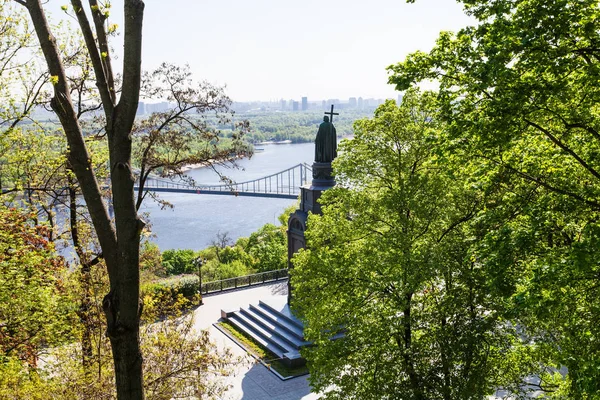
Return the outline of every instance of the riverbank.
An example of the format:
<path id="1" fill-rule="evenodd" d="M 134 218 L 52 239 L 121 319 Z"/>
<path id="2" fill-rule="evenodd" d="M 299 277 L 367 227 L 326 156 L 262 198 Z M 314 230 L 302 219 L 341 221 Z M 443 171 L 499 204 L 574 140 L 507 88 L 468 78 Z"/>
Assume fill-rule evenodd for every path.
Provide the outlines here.
<path id="1" fill-rule="evenodd" d="M 237 160 L 244 159 L 250 159 L 251 157 L 244 156 L 240 155 L 235 155 L 237 156 L 232 156 L 227 158 L 227 160 L 223 160 L 219 161 L 212 159 L 206 161 L 205 163 L 187 164 L 181 167 L 181 171 L 184 173 L 193 170 L 206 168 L 216 164 L 227 163 L 231 163 Z"/>

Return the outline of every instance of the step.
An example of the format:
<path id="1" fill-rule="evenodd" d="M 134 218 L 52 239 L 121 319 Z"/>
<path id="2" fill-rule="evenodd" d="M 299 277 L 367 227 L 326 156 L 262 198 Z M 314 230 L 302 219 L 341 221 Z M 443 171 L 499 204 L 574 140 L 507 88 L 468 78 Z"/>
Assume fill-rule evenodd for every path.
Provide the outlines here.
<path id="1" fill-rule="evenodd" d="M 288 323 L 289 323 L 301 330 L 304 328 L 302 323 L 298 320 L 294 318 L 288 316 L 270 306 L 270 305 L 259 300 L 259 306 L 274 316 L 279 319 L 282 319 Z"/>
<path id="2" fill-rule="evenodd" d="M 242 308 L 239 312 L 257 324 L 266 331 L 271 333 L 286 342 L 296 350 L 304 344 L 303 341 L 298 339 L 297 337 L 286 330 L 282 329 L 279 325 L 273 323 L 266 319 L 262 317 L 262 315 L 255 312 L 251 309 L 246 309 Z"/>
<path id="3" fill-rule="evenodd" d="M 282 357 L 284 353 L 290 352 L 296 350 L 294 347 L 282 339 L 278 336 L 266 330 L 244 315 L 238 312 L 237 311 L 234 315 L 241 323 L 247 327 L 246 331 L 254 337 L 259 336 L 265 341 L 270 343 L 276 346 L 283 351 L 274 352 L 277 356 Z M 269 349 L 272 351 L 270 346 Z"/>
<path id="4" fill-rule="evenodd" d="M 261 345 L 266 348 L 279 357 L 283 357 L 288 350 L 277 345 L 269 341 L 265 340 L 262 336 L 255 332 L 250 328 L 240 319 L 239 319 L 237 314 L 233 314 L 227 318 L 230 323 L 242 331 L 248 334 L 257 342 Z"/>
<path id="5" fill-rule="evenodd" d="M 275 315 L 264 308 L 259 306 L 251 305 L 248 307 L 255 313 L 260 315 L 264 320 L 268 321 L 272 324 L 276 325 L 280 327 L 291 335 L 292 335 L 304 344 L 303 330 L 297 327 L 297 325 L 289 322 L 288 320 Z"/>

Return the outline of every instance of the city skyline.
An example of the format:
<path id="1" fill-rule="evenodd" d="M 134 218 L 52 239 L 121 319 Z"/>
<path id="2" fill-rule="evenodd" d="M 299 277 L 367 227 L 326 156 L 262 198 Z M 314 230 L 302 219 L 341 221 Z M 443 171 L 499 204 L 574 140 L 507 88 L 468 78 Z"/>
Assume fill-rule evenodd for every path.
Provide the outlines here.
<path id="1" fill-rule="evenodd" d="M 458 4 L 444 0 L 420 0 L 412 4 L 395 0 L 377 0 L 367 3 L 357 0 L 333 0 L 323 3 L 316 0 L 307 0 L 301 3 L 286 3 L 269 0 L 217 2 L 208 3 L 179 0 L 168 1 L 146 0 L 144 27 L 142 68 L 152 70 L 165 61 L 178 64 L 189 64 L 195 79 L 227 86 L 226 92 L 235 102 L 294 99 L 301 102 L 301 97 L 311 95 L 316 99 L 361 97 L 366 98 L 396 98 L 397 93 L 387 82 L 386 67 L 403 60 L 409 53 L 419 50 L 428 51 L 433 45 L 441 30 L 457 31 L 471 22 Z M 45 6 L 52 14 L 52 20 L 70 19 L 59 7 L 65 3 L 52 0 Z M 119 31 L 123 29 L 121 1 L 114 1 L 109 22 L 119 24 Z M 122 58 L 122 34 L 112 39 L 118 66 Z"/>

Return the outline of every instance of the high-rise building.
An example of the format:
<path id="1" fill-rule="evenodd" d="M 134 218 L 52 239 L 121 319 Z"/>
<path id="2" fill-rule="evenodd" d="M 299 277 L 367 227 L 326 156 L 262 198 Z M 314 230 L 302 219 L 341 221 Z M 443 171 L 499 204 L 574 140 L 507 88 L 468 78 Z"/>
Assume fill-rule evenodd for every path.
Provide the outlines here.
<path id="1" fill-rule="evenodd" d="M 299 102 L 297 101 L 293 101 L 293 103 L 292 110 L 294 111 L 298 111 L 299 107 Z"/>
<path id="2" fill-rule="evenodd" d="M 363 99 L 364 98 L 360 97 L 359 96 L 357 104 L 358 108 L 359 109 L 363 109 L 364 105 L 363 103 Z"/>
<path id="3" fill-rule="evenodd" d="M 283 111 L 287 110 L 286 109 L 286 100 L 282 99 L 280 101 L 280 109 Z"/>
<path id="4" fill-rule="evenodd" d="M 306 111 L 308 108 L 308 104 L 307 97 L 302 97 L 302 111 Z"/>
<path id="5" fill-rule="evenodd" d="M 356 108 L 357 106 L 357 99 L 355 97 L 351 97 L 349 98 L 348 107 L 351 108 Z"/>

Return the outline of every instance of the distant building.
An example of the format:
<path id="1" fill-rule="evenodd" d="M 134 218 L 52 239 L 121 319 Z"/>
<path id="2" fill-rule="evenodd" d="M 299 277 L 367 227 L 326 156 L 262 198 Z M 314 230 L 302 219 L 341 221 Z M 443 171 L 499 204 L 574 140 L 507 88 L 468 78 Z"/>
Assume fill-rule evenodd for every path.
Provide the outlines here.
<path id="1" fill-rule="evenodd" d="M 169 108 L 169 103 L 167 102 L 161 102 L 159 103 L 155 103 L 145 104 L 145 113 L 162 112 L 167 111 Z"/>
<path id="2" fill-rule="evenodd" d="M 358 108 L 359 109 L 363 109 L 364 105 L 363 103 L 363 99 L 364 98 L 360 97 L 359 96 L 357 104 Z"/>
<path id="3" fill-rule="evenodd" d="M 287 103 L 286 105 L 286 100 L 282 99 L 280 101 L 280 109 L 283 111 L 287 110 L 286 109 Z"/>
<path id="4" fill-rule="evenodd" d="M 292 110 L 293 111 L 298 111 L 299 107 L 299 102 L 297 101 L 293 101 Z"/>
<path id="5" fill-rule="evenodd" d="M 302 97 L 302 111 L 306 111 L 308 108 L 308 104 L 307 97 Z"/>
<path id="6" fill-rule="evenodd" d="M 351 97 L 349 98 L 348 107 L 351 108 L 356 108 L 357 106 L 357 99 L 355 97 Z"/>

